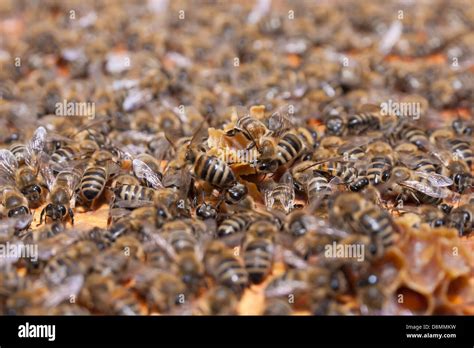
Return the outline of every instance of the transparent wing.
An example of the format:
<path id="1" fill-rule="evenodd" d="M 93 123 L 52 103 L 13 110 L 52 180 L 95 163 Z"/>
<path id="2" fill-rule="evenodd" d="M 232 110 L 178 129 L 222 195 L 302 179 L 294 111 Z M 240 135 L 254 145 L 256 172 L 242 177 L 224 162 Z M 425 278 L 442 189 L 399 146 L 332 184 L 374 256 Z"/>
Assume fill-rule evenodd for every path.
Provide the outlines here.
<path id="1" fill-rule="evenodd" d="M 439 187 L 434 187 L 425 183 L 424 183 L 417 181 L 411 180 L 407 180 L 409 181 L 404 181 L 400 184 L 402 185 L 411 188 L 417 191 L 425 194 L 431 197 L 438 198 L 444 198 L 448 197 L 448 191 Z"/>
<path id="2" fill-rule="evenodd" d="M 419 176 L 424 178 L 428 180 L 433 186 L 438 187 L 443 187 L 450 186 L 453 184 L 453 180 L 452 180 L 448 177 L 435 173 L 429 173 L 417 171 L 415 173 Z"/>
<path id="3" fill-rule="evenodd" d="M 281 134 L 285 131 L 289 129 L 293 126 L 293 117 L 292 106 L 288 105 L 281 106 L 274 112 L 269 116 L 267 121 L 268 123 L 268 129 L 276 134 Z"/>
<path id="4" fill-rule="evenodd" d="M 145 163 L 142 161 L 138 159 L 134 159 L 133 162 L 133 169 L 134 173 L 137 178 L 145 180 L 148 183 L 155 189 L 160 189 L 164 187 L 161 180 L 157 174 Z"/>
<path id="5" fill-rule="evenodd" d="M 54 173 L 53 168 L 50 164 L 49 158 L 45 153 L 41 153 L 38 157 L 38 161 L 40 172 L 49 190 L 51 191 L 55 181 L 55 177 Z"/>
<path id="6" fill-rule="evenodd" d="M 118 200 L 113 203 L 113 209 L 118 208 L 129 209 L 133 209 L 152 205 L 155 203 L 153 201 L 143 200 L 134 201 L 122 200 Z"/>
<path id="7" fill-rule="evenodd" d="M 36 130 L 33 135 L 26 147 L 27 155 L 24 161 L 30 166 L 34 160 L 36 155 L 43 151 L 46 143 L 47 132 L 44 127 L 40 126 Z"/>
<path id="8" fill-rule="evenodd" d="M 0 176 L 3 177 L 7 177 L 13 179 L 15 176 L 16 169 L 18 168 L 18 164 L 16 159 L 14 155 L 11 151 L 5 149 L 1 149 L 0 152 Z"/>

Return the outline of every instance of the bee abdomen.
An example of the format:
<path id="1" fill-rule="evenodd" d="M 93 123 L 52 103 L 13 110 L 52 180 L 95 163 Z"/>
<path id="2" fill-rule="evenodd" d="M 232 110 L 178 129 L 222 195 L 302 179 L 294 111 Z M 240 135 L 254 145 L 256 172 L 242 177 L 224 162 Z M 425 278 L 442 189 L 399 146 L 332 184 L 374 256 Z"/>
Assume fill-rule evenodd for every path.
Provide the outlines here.
<path id="1" fill-rule="evenodd" d="M 204 180 L 210 184 L 219 187 L 224 187 L 229 186 L 236 181 L 236 179 L 231 169 L 227 164 L 216 157 L 212 156 L 200 155 L 197 160 L 194 169 L 195 173 L 200 179 Z"/>
<path id="2" fill-rule="evenodd" d="M 121 185 L 115 192 L 116 196 L 121 200 L 130 201 L 153 201 L 154 197 L 155 191 L 154 189 L 138 185 Z"/>
<path id="3" fill-rule="evenodd" d="M 107 179 L 107 173 L 104 168 L 96 167 L 91 167 L 86 170 L 83 177 L 81 181 L 81 192 L 84 197 L 89 201 L 96 199 L 102 193 L 106 183 Z"/>
<path id="4" fill-rule="evenodd" d="M 60 148 L 51 155 L 51 158 L 53 162 L 60 163 L 69 160 L 73 159 L 75 155 L 75 150 L 70 147 L 66 146 Z"/>
<path id="5" fill-rule="evenodd" d="M 380 128 L 380 122 L 377 116 L 370 113 L 361 113 L 353 116 L 348 119 L 348 123 L 347 125 L 350 132 L 354 134 L 357 134 L 365 130 L 375 130 Z"/>
<path id="6" fill-rule="evenodd" d="M 263 281 L 270 271 L 272 266 L 272 258 L 273 256 L 271 250 L 272 245 L 269 241 L 265 240 L 255 240 L 250 242 L 245 246 L 244 257 L 245 268 L 246 268 L 250 282 L 257 284 L 261 283 Z"/>
<path id="7" fill-rule="evenodd" d="M 179 253 L 185 251 L 193 251 L 197 243 L 194 237 L 188 233 L 184 231 L 175 231 L 171 233 L 170 238 L 170 243 L 176 252 Z"/>
<path id="8" fill-rule="evenodd" d="M 221 259 L 221 260 L 217 268 L 216 273 L 216 278 L 219 283 L 225 286 L 229 287 L 238 292 L 242 291 L 248 282 L 248 275 L 245 269 L 236 258 L 232 257 L 225 257 Z"/>
<path id="9" fill-rule="evenodd" d="M 292 133 L 286 133 L 283 137 L 278 144 L 278 164 L 283 165 L 289 162 L 294 159 L 301 154 L 304 145 L 301 141 L 298 136 Z"/>
<path id="10" fill-rule="evenodd" d="M 217 236 L 221 238 L 241 232 L 245 229 L 248 224 L 249 220 L 246 215 L 238 214 L 231 217 L 223 221 L 220 225 L 217 230 Z"/>

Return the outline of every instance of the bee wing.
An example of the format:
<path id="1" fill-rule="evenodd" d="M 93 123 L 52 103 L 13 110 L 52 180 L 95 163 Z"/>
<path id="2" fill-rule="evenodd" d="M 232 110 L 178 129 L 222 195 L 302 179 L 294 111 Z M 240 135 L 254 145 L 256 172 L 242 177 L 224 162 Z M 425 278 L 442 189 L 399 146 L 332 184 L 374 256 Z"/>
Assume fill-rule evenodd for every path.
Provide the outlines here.
<path id="1" fill-rule="evenodd" d="M 5 149 L 1 149 L 0 152 L 0 174 L 3 178 L 7 177 L 11 179 L 14 179 L 16 170 L 18 167 L 18 163 L 14 155 L 11 151 Z"/>
<path id="2" fill-rule="evenodd" d="M 444 198 L 448 197 L 448 193 L 443 189 L 439 187 L 435 187 L 428 185 L 428 184 L 413 180 L 407 180 L 409 181 L 404 181 L 400 184 L 407 187 L 408 187 L 425 194 L 431 197 L 438 198 Z"/>
<path id="3" fill-rule="evenodd" d="M 346 152 L 358 147 L 362 147 L 369 144 L 371 142 L 377 140 L 377 137 L 373 136 L 359 136 L 351 138 L 349 141 L 343 143 L 338 149 L 338 154 L 342 155 Z"/>
<path id="4" fill-rule="evenodd" d="M 293 178 L 289 170 L 283 174 L 283 175 L 280 179 L 280 183 L 281 183 L 285 184 L 291 188 L 293 188 Z"/>
<path id="5" fill-rule="evenodd" d="M 288 105 L 281 106 L 274 112 L 269 116 L 267 120 L 268 124 L 268 129 L 277 135 L 281 134 L 292 127 L 293 125 L 292 117 L 293 113 L 289 112 L 291 107 Z"/>
<path id="6" fill-rule="evenodd" d="M 47 133 L 46 129 L 41 126 L 36 129 L 31 139 L 28 143 L 26 147 L 27 155 L 25 161 L 30 166 L 34 160 L 36 155 L 43 151 L 46 143 Z"/>
<path id="7" fill-rule="evenodd" d="M 84 283 L 84 276 L 80 274 L 74 275 L 68 277 L 58 286 L 48 294 L 46 299 L 44 303 L 45 307 L 53 307 L 58 305 L 68 298 L 72 295 L 77 295 L 81 289 Z"/>
<path id="8" fill-rule="evenodd" d="M 453 184 L 453 180 L 452 180 L 448 177 L 435 173 L 429 173 L 417 171 L 415 173 L 419 176 L 420 176 L 427 179 L 433 186 L 438 187 L 443 187 L 450 186 Z"/>
<path id="9" fill-rule="evenodd" d="M 54 187 L 60 177 L 62 181 L 63 180 L 66 179 L 67 183 L 68 192 L 72 198 L 74 195 L 75 191 L 79 184 L 81 179 L 81 175 L 76 171 L 74 169 L 70 170 L 66 169 L 58 173 L 52 186 L 53 187 Z"/>
<path id="10" fill-rule="evenodd" d="M 134 173 L 137 178 L 145 180 L 148 183 L 155 189 L 159 189 L 164 188 L 164 187 L 161 180 L 157 174 L 145 163 L 142 161 L 138 159 L 134 159 L 133 162 L 133 169 Z"/>
<path id="11" fill-rule="evenodd" d="M 152 201 L 141 200 L 137 201 L 120 200 L 113 202 L 113 209 L 117 208 L 132 209 L 153 205 L 154 202 Z"/>
<path id="12" fill-rule="evenodd" d="M 172 260 L 177 260 L 178 256 L 175 251 L 171 244 L 165 239 L 163 235 L 154 233 L 150 235 L 151 239 L 169 256 Z"/>
<path id="13" fill-rule="evenodd" d="M 43 178 L 44 179 L 49 191 L 51 191 L 55 181 L 55 178 L 53 168 L 50 164 L 49 159 L 49 158 L 45 153 L 41 153 L 38 157 L 38 161 L 40 172 Z"/>

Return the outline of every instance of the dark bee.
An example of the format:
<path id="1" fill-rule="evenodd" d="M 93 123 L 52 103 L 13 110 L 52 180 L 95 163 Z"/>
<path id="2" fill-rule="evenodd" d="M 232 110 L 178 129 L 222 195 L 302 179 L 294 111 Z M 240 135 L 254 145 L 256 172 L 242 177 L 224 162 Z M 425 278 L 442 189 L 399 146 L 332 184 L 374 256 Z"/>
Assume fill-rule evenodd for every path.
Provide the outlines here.
<path id="1" fill-rule="evenodd" d="M 213 241 L 206 247 L 204 259 L 206 270 L 215 279 L 218 284 L 225 286 L 231 289 L 239 296 L 241 295 L 243 290 L 248 284 L 248 274 L 242 262 L 238 257 L 234 255 L 234 251 L 232 249 L 228 249 L 224 244 L 218 241 Z"/>
<path id="2" fill-rule="evenodd" d="M 225 194 L 225 198 L 228 203 L 236 203 L 243 199 L 247 195 L 248 191 L 246 186 L 238 182 L 236 177 L 231 168 L 225 162 L 214 156 L 209 156 L 199 151 L 190 148 L 186 155 L 188 161 L 193 163 L 193 171 L 196 177 L 212 185 L 226 190 Z"/>
<path id="3" fill-rule="evenodd" d="M 74 193 L 80 181 L 80 174 L 76 171 L 63 171 L 58 174 L 54 182 L 49 184 L 50 190 L 48 198 L 48 203 L 41 212 L 40 219 L 40 225 L 43 221 L 43 217 L 49 218 L 54 221 L 60 220 L 63 221 L 68 217 L 71 219 L 71 223 L 74 224 L 74 213 L 71 207 L 71 202 L 74 197 Z"/>
<path id="4" fill-rule="evenodd" d="M 471 200 L 469 203 L 465 204 L 453 209 L 450 213 L 448 217 L 448 225 L 457 229 L 460 236 L 465 236 L 471 234 L 474 229 L 474 201 Z"/>
<path id="5" fill-rule="evenodd" d="M 12 187 L 2 187 L 2 205 L 6 211 L 6 215 L 10 218 L 14 217 L 18 217 L 31 214 L 30 210 L 28 206 L 28 201 L 21 192 Z"/>
<path id="6" fill-rule="evenodd" d="M 334 225 L 344 229 L 368 236 L 374 242 L 370 248 L 381 247 L 383 250 L 393 245 L 395 232 L 393 223 L 390 215 L 385 211 L 379 208 L 356 193 L 342 193 L 335 201 L 330 214 L 330 218 Z M 376 250 L 369 250 L 373 255 L 379 252 Z"/>
<path id="7" fill-rule="evenodd" d="M 268 275 L 271 271 L 273 265 L 274 241 L 278 230 L 275 224 L 268 220 L 257 220 L 249 226 L 242 248 L 243 248 L 243 258 L 250 282 L 256 284 L 261 283 Z"/>
<path id="8" fill-rule="evenodd" d="M 304 143 L 299 134 L 295 131 L 289 131 L 284 134 L 278 141 L 275 155 L 267 158 L 259 158 L 257 165 L 257 170 L 262 173 L 271 173 L 276 171 L 279 167 L 287 164 L 288 163 L 292 162 L 302 154 L 305 148 Z"/>

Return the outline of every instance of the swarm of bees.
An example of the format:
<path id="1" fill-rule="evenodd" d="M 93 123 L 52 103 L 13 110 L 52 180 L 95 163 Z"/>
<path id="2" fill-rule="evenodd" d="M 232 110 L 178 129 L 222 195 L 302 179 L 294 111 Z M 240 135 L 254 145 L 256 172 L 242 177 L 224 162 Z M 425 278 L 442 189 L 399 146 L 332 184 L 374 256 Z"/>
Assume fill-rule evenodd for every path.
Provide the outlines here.
<path id="1" fill-rule="evenodd" d="M 474 73 L 469 45 L 474 19 L 471 3 L 439 1 L 429 5 L 389 3 L 388 9 L 358 2 L 331 4 L 295 3 L 293 7 L 277 1 L 267 9 L 263 2 L 235 4 L 227 11 L 207 2 L 187 13 L 190 3 L 150 1 L 148 14 L 135 2 L 102 8 L 94 4 L 77 4 L 74 19 L 65 3 L 48 4 L 32 11 L 42 15 L 41 23 L 30 32 L 23 32 L 21 24 L 35 17 L 30 11 L 10 12 L 11 20 L 18 21 L 22 46 L 7 38 L 2 56 L 0 120 L 0 239 L 3 246 L 36 247 L 36 257 L 2 257 L 0 264 L 0 314 L 110 315 L 232 315 L 245 313 L 271 315 L 312 314 L 316 315 L 461 314 L 473 309 L 472 248 L 468 244 L 474 230 Z M 93 102 L 93 114 L 57 114 L 63 100 L 77 104 Z M 399 11 L 421 11 L 416 24 L 409 18 L 392 22 Z M 404 112 L 386 112 L 383 103 L 414 106 Z M 453 30 L 438 17 L 441 12 L 458 20 Z M 433 35 L 437 40 L 420 43 L 419 33 Z M 3 58 L 24 56 L 20 67 Z M 244 304 L 254 299 L 261 304 L 248 309 Z M 449 62 L 460 51 L 455 69 Z M 236 20 L 238 16 L 246 19 L 246 27 Z M 448 29 L 433 29 L 436 22 Z"/>

